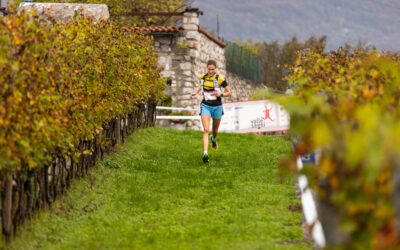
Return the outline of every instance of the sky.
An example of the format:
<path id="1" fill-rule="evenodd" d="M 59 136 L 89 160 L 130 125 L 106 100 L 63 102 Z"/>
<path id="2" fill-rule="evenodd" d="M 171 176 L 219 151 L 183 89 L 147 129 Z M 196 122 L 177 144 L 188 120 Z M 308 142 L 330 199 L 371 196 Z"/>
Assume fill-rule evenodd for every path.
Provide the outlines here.
<path id="1" fill-rule="evenodd" d="M 328 35 L 328 49 L 335 49 L 347 42 L 354 44 L 359 40 L 367 44 L 371 44 L 377 48 L 396 51 L 400 51 L 400 0 L 195 0 L 192 6 L 197 7 L 204 13 L 200 18 L 200 26 L 216 33 L 217 29 L 217 14 L 220 22 L 220 34 L 226 41 L 235 39 L 272 42 L 276 40 L 281 43 L 290 40 L 294 35 L 300 40 L 305 40 L 313 35 L 319 37 L 323 35 Z"/>

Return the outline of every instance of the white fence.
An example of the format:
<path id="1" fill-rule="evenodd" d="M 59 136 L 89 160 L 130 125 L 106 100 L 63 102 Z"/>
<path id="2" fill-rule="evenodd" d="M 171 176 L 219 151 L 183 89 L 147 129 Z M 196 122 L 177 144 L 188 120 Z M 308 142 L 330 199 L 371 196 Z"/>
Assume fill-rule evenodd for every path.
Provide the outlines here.
<path id="1" fill-rule="evenodd" d="M 312 227 L 311 235 L 314 241 L 318 246 L 322 248 L 325 246 L 326 242 L 321 222 L 319 221 L 317 209 L 316 204 L 312 191 L 308 186 L 308 181 L 306 175 L 299 175 L 298 182 L 301 193 L 301 199 L 304 217 L 307 227 Z M 318 164 L 319 153 L 313 155 L 311 160 L 309 156 L 299 157 L 297 159 L 297 167 L 299 171 L 303 169 L 303 162 L 313 162 L 314 164 Z"/>
<path id="2" fill-rule="evenodd" d="M 199 115 L 187 116 L 177 116 L 157 115 L 156 118 L 161 120 L 164 119 L 175 119 L 192 120 L 196 120 L 196 119 L 200 120 L 200 116 Z M 157 110 L 165 110 L 184 111 L 190 111 L 194 112 L 199 113 L 199 109 L 187 108 L 168 107 L 157 106 L 156 109 Z"/>
<path id="3" fill-rule="evenodd" d="M 255 101 L 228 102 L 223 104 L 224 114 L 218 131 L 224 132 L 243 133 L 256 133 L 273 132 L 286 131 L 289 129 L 290 121 L 289 114 L 278 104 L 274 102 L 266 100 L 259 100 Z M 157 115 L 155 119 L 171 119 L 194 120 L 200 120 L 200 115 L 186 116 L 177 116 Z M 195 114 L 199 114 L 199 109 L 187 108 L 165 107 L 157 107 L 157 110 L 189 111 L 195 112 Z"/>

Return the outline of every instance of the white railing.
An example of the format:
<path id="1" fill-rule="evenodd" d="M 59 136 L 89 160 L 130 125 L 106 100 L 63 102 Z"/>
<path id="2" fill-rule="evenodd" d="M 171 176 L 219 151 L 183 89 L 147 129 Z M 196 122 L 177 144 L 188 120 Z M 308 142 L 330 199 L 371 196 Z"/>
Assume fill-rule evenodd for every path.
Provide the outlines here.
<path id="1" fill-rule="evenodd" d="M 193 120 L 200 120 L 200 116 L 199 115 L 187 116 L 172 116 L 162 115 L 158 115 L 157 114 L 156 119 L 174 119 Z M 167 110 L 186 111 L 193 111 L 197 113 L 199 113 L 199 109 L 187 108 L 170 107 L 156 106 L 156 110 Z"/>
<path id="2" fill-rule="evenodd" d="M 157 106 L 156 105 L 156 109 L 159 110 L 172 110 L 187 111 L 199 111 L 199 109 L 187 108 L 170 107 Z"/>
<path id="3" fill-rule="evenodd" d="M 311 190 L 308 186 L 308 181 L 306 175 L 299 175 L 298 182 L 301 193 L 301 200 L 302 204 L 303 212 L 307 226 L 312 226 L 312 237 L 316 244 L 320 247 L 324 247 L 326 243 L 322 225 L 318 218 L 318 215 L 315 201 Z M 303 162 L 300 156 L 297 159 L 297 167 L 299 171 L 303 168 Z"/>

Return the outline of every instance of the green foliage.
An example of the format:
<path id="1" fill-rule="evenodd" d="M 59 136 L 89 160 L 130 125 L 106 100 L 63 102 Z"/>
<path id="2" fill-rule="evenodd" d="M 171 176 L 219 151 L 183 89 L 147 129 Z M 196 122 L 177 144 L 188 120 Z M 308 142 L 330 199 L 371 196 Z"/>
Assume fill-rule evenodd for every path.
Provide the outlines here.
<path id="1" fill-rule="evenodd" d="M 342 49 L 342 54 L 350 56 L 351 55 L 356 53 L 360 51 L 362 51 L 365 53 L 369 53 L 375 50 L 375 49 L 372 45 L 367 43 L 360 40 L 355 44 L 350 44 L 352 43 L 347 42 L 342 46 L 341 51 Z"/>
<path id="2" fill-rule="evenodd" d="M 189 131 L 167 130 L 160 128 L 149 128 L 135 132 L 126 142 L 120 152 L 104 159 L 92 172 L 92 176 L 75 182 L 69 193 L 54 204 L 52 212 L 43 212 L 28 225 L 26 229 L 20 231 L 11 245 L 7 249 L 186 249 L 194 248 L 205 249 L 311 249 L 310 245 L 302 241 L 301 211 L 293 212 L 289 210 L 289 206 L 299 206 L 300 200 L 296 197 L 292 179 L 282 183 L 277 173 L 277 163 L 279 156 L 290 153 L 290 143 L 282 138 L 275 138 L 255 135 L 219 134 L 218 138 L 221 150 L 215 153 L 210 151 L 211 162 L 207 166 L 202 163 L 202 133 L 198 131 Z"/>
<path id="3" fill-rule="evenodd" d="M 194 116 L 195 114 L 195 112 L 184 111 L 176 112 L 178 111 L 175 111 L 171 112 L 167 115 L 174 116 Z M 172 122 L 183 123 L 185 123 L 190 120 L 184 119 L 171 119 Z"/>
<path id="4" fill-rule="evenodd" d="M 253 92 L 251 96 L 251 100 L 259 100 L 266 99 L 271 96 L 271 94 L 268 89 L 269 88 L 263 87 L 259 87 L 261 88 L 258 88 Z"/>
<path id="5" fill-rule="evenodd" d="M 326 55 L 315 53 L 307 53 L 298 58 L 293 72 L 288 81 L 295 87 L 295 96 L 279 99 L 291 115 L 291 130 L 292 136 L 301 138 L 295 149 L 297 155 L 317 150 L 321 151 L 322 157 L 318 166 L 306 165 L 305 170 L 320 198 L 332 206 L 341 218 L 341 226 L 350 236 L 350 242 L 347 242 L 345 248 L 354 249 L 378 249 L 398 247 L 396 237 L 392 197 L 392 171 L 399 171 L 400 153 L 399 145 L 400 141 L 400 114 L 399 110 L 400 90 L 400 64 L 397 58 L 387 53 L 358 53 L 346 56 L 344 51 L 340 50 Z"/>
<path id="6" fill-rule="evenodd" d="M 58 2 L 77 3 L 100 4 L 106 4 L 109 8 L 110 16 L 112 21 L 117 22 L 123 24 L 131 24 L 139 26 L 164 25 L 173 25 L 179 19 L 178 17 L 156 16 L 127 16 L 122 13 L 129 12 L 136 12 L 134 13 L 140 12 L 144 13 L 155 12 L 161 12 L 170 13 L 183 11 L 186 7 L 191 5 L 192 0 L 145 0 L 147 1 L 139 0 L 48 0 L 45 2 Z"/>
<path id="7" fill-rule="evenodd" d="M 172 105 L 172 97 L 167 95 L 165 95 L 164 98 L 162 98 L 159 102 L 159 106 L 171 107 Z"/>
<path id="8" fill-rule="evenodd" d="M 225 50 L 226 62 L 226 66 L 227 70 L 238 75 L 255 83 L 260 84 L 262 80 L 261 77 L 261 64 L 260 60 L 254 52 L 249 46 L 244 46 L 237 42 L 229 42 Z"/>
<path id="9" fill-rule="evenodd" d="M 281 45 L 276 40 L 270 43 L 264 42 L 263 43 L 259 42 L 254 45 L 257 48 L 258 54 L 261 60 L 262 74 L 262 78 L 263 82 L 266 86 L 276 90 L 285 91 L 287 87 L 287 82 L 283 78 L 289 74 L 290 70 L 290 66 L 294 64 L 296 60 L 299 51 L 306 49 L 320 53 L 325 50 L 327 36 L 322 36 L 319 38 L 312 36 L 307 40 L 301 42 L 295 37 Z"/>
<path id="10" fill-rule="evenodd" d="M 236 39 L 235 38 L 233 42 L 239 46 L 243 47 L 250 52 L 255 55 L 259 55 L 259 47 L 258 47 L 256 42 L 255 42 L 250 39 L 246 41 L 243 41 Z"/>
<path id="11" fill-rule="evenodd" d="M 184 49 L 188 47 L 187 46 L 185 43 L 179 43 L 178 46 L 178 48 Z"/>
<path id="12" fill-rule="evenodd" d="M 11 15 L 0 19 L 0 168 L 16 170 L 23 164 L 28 164 L 30 168 L 40 166 L 52 157 L 49 152 L 67 156 L 73 153 L 80 140 L 91 139 L 102 130 L 102 124 L 118 115 L 134 110 L 137 104 L 149 98 L 159 99 L 162 94 L 163 82 L 156 67 L 156 55 L 153 50 L 151 38 L 142 34 L 124 31 L 111 22 L 100 22 L 95 25 L 89 19 L 77 18 L 74 23 L 66 24 L 38 20 L 23 14 L 19 16 Z"/>

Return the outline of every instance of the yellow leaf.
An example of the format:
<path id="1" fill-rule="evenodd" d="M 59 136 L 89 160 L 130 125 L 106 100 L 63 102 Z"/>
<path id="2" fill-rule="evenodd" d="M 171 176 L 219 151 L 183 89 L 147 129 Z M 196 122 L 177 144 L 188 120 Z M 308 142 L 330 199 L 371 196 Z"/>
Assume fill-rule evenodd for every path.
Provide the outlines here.
<path id="1" fill-rule="evenodd" d="M 328 175 L 330 175 L 334 173 L 335 169 L 335 165 L 333 164 L 332 163 L 330 159 L 328 159 L 324 158 L 321 162 L 320 166 L 322 173 L 324 173 Z"/>
<path id="2" fill-rule="evenodd" d="M 29 160 L 28 163 L 29 168 L 31 169 L 36 167 L 37 165 L 37 163 L 32 160 Z"/>
<path id="3" fill-rule="evenodd" d="M 89 150 L 85 150 L 84 149 L 83 154 L 87 155 L 91 155 L 91 151 Z"/>
<path id="4" fill-rule="evenodd" d="M 331 131 L 327 123 L 322 121 L 318 121 L 314 123 L 312 127 L 313 127 L 312 131 L 314 131 L 312 135 L 312 141 L 314 146 L 322 146 L 330 144 L 332 142 L 332 138 Z"/>

